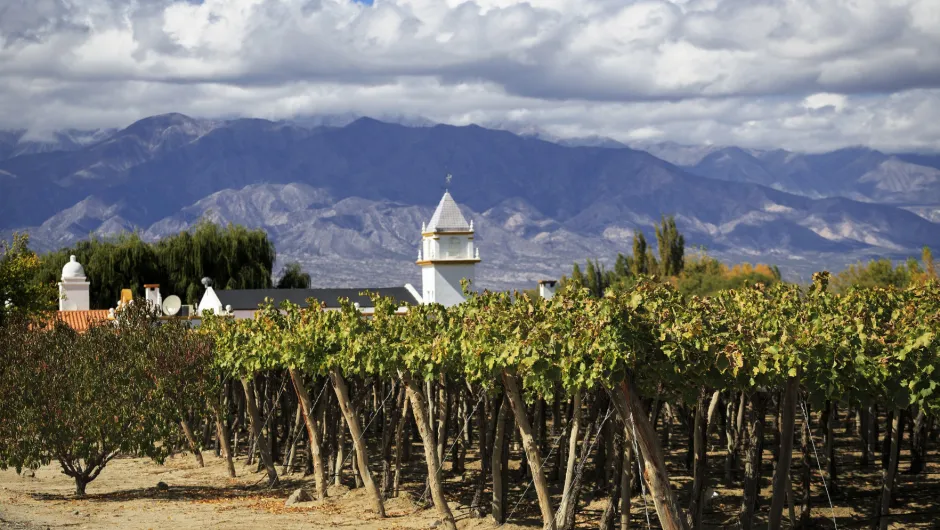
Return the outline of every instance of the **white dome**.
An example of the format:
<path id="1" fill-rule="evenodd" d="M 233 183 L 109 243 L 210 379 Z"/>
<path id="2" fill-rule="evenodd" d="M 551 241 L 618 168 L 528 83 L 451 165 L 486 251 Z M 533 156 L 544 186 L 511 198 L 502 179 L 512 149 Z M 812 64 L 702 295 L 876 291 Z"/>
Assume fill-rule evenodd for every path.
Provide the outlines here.
<path id="1" fill-rule="evenodd" d="M 67 280 L 72 279 L 83 280 L 86 278 L 85 273 L 81 264 L 77 262 L 75 255 L 70 255 L 70 261 L 62 268 L 62 280 Z"/>

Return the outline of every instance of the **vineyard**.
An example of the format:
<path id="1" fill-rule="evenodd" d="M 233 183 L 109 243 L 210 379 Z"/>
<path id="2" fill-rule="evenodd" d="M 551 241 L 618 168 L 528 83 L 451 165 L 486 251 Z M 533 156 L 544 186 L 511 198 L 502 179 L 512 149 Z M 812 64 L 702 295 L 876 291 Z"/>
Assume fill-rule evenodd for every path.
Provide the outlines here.
<path id="1" fill-rule="evenodd" d="M 912 513 L 897 489 L 901 473 L 926 475 L 939 430 L 936 368 L 940 362 L 940 287 L 933 281 L 902 289 L 862 288 L 836 293 L 828 288 L 829 274 L 820 272 L 809 287 L 781 284 L 723 291 L 711 297 L 684 296 L 669 285 L 647 278 L 597 297 L 585 289 L 564 289 L 550 299 L 483 291 L 457 306 L 423 305 L 401 310 L 390 300 L 375 298 L 375 312 L 366 319 L 351 303 L 336 311 L 290 305 L 261 307 L 252 320 L 208 315 L 196 330 L 177 322 L 158 322 L 141 303 L 121 311 L 117 326 L 103 325 L 79 335 L 66 328 L 14 317 L 0 327 L 0 466 L 22 469 L 54 464 L 75 481 L 77 496 L 119 455 L 145 455 L 159 461 L 184 448 L 202 464 L 202 450 L 217 450 L 234 478 L 237 457 L 263 471 L 268 487 L 276 487 L 288 475 L 303 473 L 314 498 L 324 499 L 331 485 L 344 482 L 364 491 L 373 515 L 386 518 L 386 503 L 408 491 L 448 529 L 458 528 L 453 505 L 466 507 L 472 517 L 519 524 L 522 515 L 543 528 L 569 529 L 589 524 L 604 529 L 655 526 L 677 529 L 738 525 L 742 528 L 889 527 L 899 512 Z M 864 517 L 839 520 L 832 507 L 848 500 L 864 506 Z M 711 509 L 717 489 L 736 491 L 733 513 Z M 849 487 L 843 467 L 878 477 L 878 481 Z M 589 499 L 602 509 L 588 524 L 580 515 Z M 677 472 L 691 478 L 679 484 Z"/>

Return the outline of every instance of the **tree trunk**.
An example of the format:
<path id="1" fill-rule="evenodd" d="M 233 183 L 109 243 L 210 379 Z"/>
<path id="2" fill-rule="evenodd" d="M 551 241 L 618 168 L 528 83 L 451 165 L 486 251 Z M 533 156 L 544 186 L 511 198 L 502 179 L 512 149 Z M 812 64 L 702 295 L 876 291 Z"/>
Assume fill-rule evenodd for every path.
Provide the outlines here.
<path id="1" fill-rule="evenodd" d="M 477 482 L 473 498 L 471 502 L 471 513 L 476 518 L 481 518 L 485 516 L 484 502 L 483 498 L 487 481 L 492 472 L 492 455 L 495 426 L 498 416 L 495 411 L 497 400 L 489 400 L 485 397 L 485 390 L 480 388 L 479 392 L 485 401 L 483 409 L 478 412 L 477 416 L 479 452 L 481 463 L 481 469 Z M 497 399 L 502 401 L 502 394 Z M 487 416 L 487 410 L 491 412 Z"/>
<path id="2" fill-rule="evenodd" d="M 799 388 L 799 381 L 797 377 L 789 377 L 781 405 L 781 421 L 780 430 L 781 434 L 779 455 L 774 473 L 768 530 L 780 530 L 782 521 L 783 506 L 787 495 L 793 447 L 793 439 L 796 401 Z"/>
<path id="3" fill-rule="evenodd" d="M 242 378 L 242 383 L 245 391 L 246 405 L 249 417 L 249 423 L 253 437 L 260 453 L 261 459 L 268 475 L 268 483 L 269 487 L 273 487 L 279 484 L 279 480 L 267 441 L 262 433 L 262 429 L 263 423 L 258 408 L 253 384 L 248 378 Z"/>
<path id="4" fill-rule="evenodd" d="M 292 465 L 296 451 L 297 443 L 300 437 L 301 429 L 301 423 L 303 420 L 302 408 L 299 404 L 296 408 L 294 423 L 291 427 L 287 440 L 287 447 L 282 464 L 282 475 L 286 475 L 292 472 Z"/>
<path id="5" fill-rule="evenodd" d="M 414 414 L 419 433 L 422 439 L 427 462 L 429 486 L 432 498 L 444 525 L 447 530 L 456 530 L 455 520 L 445 497 L 441 480 L 442 476 L 438 450 L 436 446 L 434 432 L 429 420 L 426 405 L 426 398 L 420 388 L 420 383 L 416 384 L 408 375 L 403 375 L 403 379 L 408 388 Z"/>
<path id="6" fill-rule="evenodd" d="M 623 452 L 627 444 L 621 435 L 610 435 L 615 440 L 611 451 L 607 454 L 613 463 L 613 470 L 611 483 L 607 483 L 608 489 L 608 499 L 605 508 L 598 526 L 598 530 L 613 530 L 618 508 L 621 502 L 621 496 L 620 489 L 622 484 L 623 462 Z"/>
<path id="7" fill-rule="evenodd" d="M 655 432 L 649 422 L 647 414 L 643 409 L 631 375 L 619 384 L 619 392 L 612 392 L 615 403 L 620 402 L 617 407 L 624 423 L 636 433 L 635 440 L 639 447 L 641 456 L 644 462 L 643 477 L 651 493 L 660 522 L 664 530 L 687 529 L 687 521 L 671 487 L 662 450 Z"/>
<path id="8" fill-rule="evenodd" d="M 440 387 L 438 391 L 439 399 L 439 405 L 437 418 L 438 422 L 438 429 L 436 438 L 437 442 L 438 461 L 445 462 L 445 453 L 447 445 L 448 433 L 450 423 L 451 401 L 451 394 L 446 376 L 442 374 L 440 378 Z"/>
<path id="9" fill-rule="evenodd" d="M 812 465 L 811 458 L 812 445 L 810 425 L 808 420 L 810 412 L 808 403 L 806 402 L 804 411 L 806 415 L 802 424 L 801 437 L 801 468 L 802 498 L 799 522 L 799 528 L 804 529 L 810 528 L 811 520 L 811 509 L 812 505 L 811 486 Z"/>
<path id="10" fill-rule="evenodd" d="M 897 415 L 895 410 L 889 410 L 886 414 L 886 429 L 885 434 L 882 440 L 881 457 L 881 465 L 883 470 L 885 470 L 889 467 L 891 454 L 892 452 L 891 447 L 892 439 L 891 435 L 893 423 Z"/>
<path id="11" fill-rule="evenodd" d="M 585 435 L 581 443 L 580 456 L 576 458 L 578 462 L 574 474 L 570 489 L 566 496 L 567 501 L 563 500 L 566 510 L 558 512 L 559 530 L 572 530 L 575 525 L 575 517 L 585 474 L 585 464 L 593 447 L 601 433 L 605 418 L 600 415 L 598 407 L 592 407 L 595 417 L 592 425 L 585 431 Z"/>
<path id="12" fill-rule="evenodd" d="M 729 402 L 729 407 L 733 411 L 733 415 L 729 420 L 731 431 L 728 442 L 728 452 L 725 464 L 725 483 L 730 486 L 733 482 L 734 476 L 738 468 L 739 454 L 743 437 L 745 410 L 746 412 L 746 393 L 741 391 L 736 407 L 732 408 L 731 406 L 733 402 Z"/>
<path id="13" fill-rule="evenodd" d="M 706 464 L 707 452 L 707 413 L 706 409 L 707 397 L 704 387 L 702 388 L 695 409 L 693 425 L 693 438 L 692 442 L 693 462 L 692 468 L 693 482 L 689 512 L 689 526 L 694 529 L 702 528 L 702 522 L 706 476 L 707 468 Z"/>
<path id="14" fill-rule="evenodd" d="M 920 408 L 912 426 L 913 432 L 911 446 L 911 464 L 908 473 L 914 474 L 918 474 L 923 472 L 925 468 L 926 446 L 926 441 L 927 437 L 925 415 L 923 407 Z"/>
<path id="15" fill-rule="evenodd" d="M 567 464 L 565 478 L 561 503 L 558 509 L 558 514 L 560 518 L 558 526 L 564 526 L 564 519 L 562 518 L 568 510 L 568 504 L 572 502 L 571 490 L 575 474 L 575 469 L 578 463 L 577 452 L 578 439 L 580 435 L 582 413 L 581 390 L 574 393 L 573 402 L 572 417 L 569 424 L 571 429 L 569 437 Z"/>
<path id="16" fill-rule="evenodd" d="M 761 470 L 761 458 L 763 450 L 763 441 L 764 419 L 766 408 L 765 396 L 760 392 L 755 392 L 751 399 L 751 412 L 748 424 L 748 434 L 745 470 L 744 484 L 740 514 L 740 521 L 742 530 L 749 530 L 754 527 L 754 517 L 758 501 Z"/>
<path id="17" fill-rule="evenodd" d="M 718 410 L 720 409 L 721 395 L 720 391 L 716 390 L 712 395 L 709 402 L 706 419 L 706 440 L 713 431 L 714 433 L 714 426 L 717 424 L 716 419 L 718 415 Z"/>
<path id="18" fill-rule="evenodd" d="M 386 517 L 383 499 L 379 493 L 370 471 L 367 449 L 355 407 L 349 397 L 349 391 L 345 380 L 336 367 L 329 372 L 341 411 L 346 420 L 354 445 L 360 475 L 370 497 L 371 497 L 374 511 L 382 518 Z"/>
<path id="19" fill-rule="evenodd" d="M 629 526 L 631 510 L 631 485 L 632 479 L 633 449 L 629 436 L 625 436 L 624 443 L 622 470 L 620 493 L 620 530 L 629 530 Z"/>
<path id="20" fill-rule="evenodd" d="M 402 471 L 402 461 L 404 450 L 403 446 L 404 440 L 404 434 L 405 428 L 408 423 L 410 407 L 410 401 L 406 396 L 403 405 L 402 417 L 396 426 L 395 443 L 395 472 L 393 482 L 393 496 L 399 497 Z"/>
<path id="21" fill-rule="evenodd" d="M 827 434 L 826 441 L 826 473 L 828 476 L 828 487 L 831 494 L 835 494 L 838 489 L 837 478 L 837 463 L 835 453 L 835 430 L 837 423 L 837 402 L 833 400 L 829 404 L 829 410 L 826 429 Z"/>
<path id="22" fill-rule="evenodd" d="M 869 426 L 870 418 L 869 414 L 870 408 L 859 407 L 857 410 L 857 415 L 858 433 L 861 444 L 861 449 L 860 466 L 864 468 L 870 464 L 871 457 L 869 439 L 870 428 Z"/>
<path id="23" fill-rule="evenodd" d="M 516 377 L 503 371 L 502 378 L 509 402 L 521 435 L 523 445 L 531 472 L 542 516 L 543 528 L 553 530 L 555 526 L 554 515 L 547 481 L 541 463 L 541 456 L 532 432 L 532 428 L 528 419 L 525 405 L 523 401 Z"/>
<path id="24" fill-rule="evenodd" d="M 76 475 L 74 478 L 75 482 L 75 495 L 80 498 L 86 496 L 86 487 L 88 482 L 87 477 L 81 476 Z"/>
<path id="25" fill-rule="evenodd" d="M 227 470 L 230 478 L 235 478 L 236 474 L 233 459 L 233 454 L 229 442 L 229 433 L 225 423 L 218 410 L 214 410 L 214 414 L 216 423 L 217 435 L 220 445 L 222 455 L 225 457 L 227 465 Z"/>
<path id="26" fill-rule="evenodd" d="M 195 458 L 200 468 L 205 467 L 205 465 L 203 457 L 197 441 L 191 428 L 187 420 L 184 417 L 180 422 L 181 427 L 186 438 L 191 451 L 195 457 Z"/>
<path id="27" fill-rule="evenodd" d="M 900 420 L 902 412 L 900 409 L 894 411 L 890 432 L 885 435 L 886 438 L 890 438 L 890 454 L 888 467 L 882 472 L 883 480 L 882 492 L 879 499 L 879 503 L 876 507 L 876 513 L 875 522 L 873 528 L 879 530 L 884 530 L 888 528 L 889 521 L 887 517 L 890 511 L 890 506 L 893 494 L 893 487 L 898 466 L 898 461 L 901 438 L 902 425 Z"/>
<path id="28" fill-rule="evenodd" d="M 345 462 L 345 450 L 346 426 L 342 411 L 339 415 L 334 415 L 336 420 L 334 453 L 332 471 L 333 469 L 333 476 L 334 486 L 341 486 L 343 478 L 343 469 Z"/>
<path id="29" fill-rule="evenodd" d="M 314 415 L 313 404 L 305 387 L 303 376 L 296 369 L 291 369 L 289 373 L 300 404 L 300 408 L 307 431 L 310 449 L 310 456 L 313 463 L 316 499 L 323 500 L 327 495 L 327 478 L 323 462 L 319 431 Z"/>
<path id="30" fill-rule="evenodd" d="M 398 426 L 401 421 L 401 415 L 407 395 L 406 389 L 402 386 L 398 391 L 394 404 L 391 408 L 391 412 L 388 416 L 388 422 L 383 417 L 383 427 L 381 443 L 382 459 L 383 464 L 381 490 L 382 496 L 386 499 L 390 497 L 393 491 L 393 468 L 392 445 L 398 433 Z"/>
<path id="31" fill-rule="evenodd" d="M 493 451 L 491 460 L 493 488 L 492 513 L 497 525 L 505 523 L 506 514 L 505 510 L 506 506 L 505 498 L 506 482 L 508 463 L 506 427 L 509 413 L 509 407 L 505 397 L 498 401 L 493 413 L 497 418 L 494 436 Z"/>

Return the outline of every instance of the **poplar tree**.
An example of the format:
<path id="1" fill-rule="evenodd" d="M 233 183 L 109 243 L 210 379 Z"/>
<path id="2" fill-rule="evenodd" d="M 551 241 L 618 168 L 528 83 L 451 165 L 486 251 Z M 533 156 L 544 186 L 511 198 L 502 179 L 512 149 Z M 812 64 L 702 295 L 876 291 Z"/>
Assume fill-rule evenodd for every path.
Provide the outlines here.
<path id="1" fill-rule="evenodd" d="M 675 221 L 674 216 L 670 216 L 661 218 L 661 223 L 655 228 L 661 271 L 664 276 L 675 276 L 682 272 L 684 260 L 684 238 L 678 231 Z"/>
<path id="2" fill-rule="evenodd" d="M 584 277 L 578 264 L 574 262 L 572 273 L 570 280 L 571 284 L 576 288 L 580 288 L 585 286 L 585 282 Z"/>
<path id="3" fill-rule="evenodd" d="M 649 273 L 648 262 L 646 258 L 647 254 L 647 243 L 644 234 L 639 230 L 634 232 L 633 241 L 633 253 L 632 268 L 631 270 L 634 276 L 638 276 Z"/>

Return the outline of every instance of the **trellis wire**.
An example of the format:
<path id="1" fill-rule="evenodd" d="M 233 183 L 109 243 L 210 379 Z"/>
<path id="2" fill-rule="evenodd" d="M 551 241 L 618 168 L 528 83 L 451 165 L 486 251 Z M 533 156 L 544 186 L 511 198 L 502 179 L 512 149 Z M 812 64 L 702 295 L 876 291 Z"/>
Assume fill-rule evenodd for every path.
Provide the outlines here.
<path id="1" fill-rule="evenodd" d="M 511 518 L 518 506 L 524 498 L 527 492 L 531 487 L 535 480 L 535 475 L 529 483 L 523 492 L 507 518 L 500 526 L 506 525 Z M 557 447 L 561 439 L 564 435 L 564 430 L 556 439 L 554 446 L 552 449 L 543 461 L 538 470 L 541 471 L 549 460 Z"/>
<path id="2" fill-rule="evenodd" d="M 604 418 L 598 427 L 597 432 L 590 446 L 581 459 L 577 466 L 576 474 L 581 473 L 588 457 L 593 450 L 604 424 L 610 416 L 612 411 L 611 407 L 609 406 Z M 566 499 L 570 496 L 573 490 L 569 490 L 562 498 L 559 507 L 564 504 Z M 567 424 L 565 430 L 562 431 L 562 436 L 567 429 Z M 557 517 L 557 512 L 556 515 L 556 525 L 558 524 Z M 586 435 L 590 435 L 589 431 Z"/>
<path id="3" fill-rule="evenodd" d="M 810 426 L 810 420 L 808 412 L 805 405 L 805 401 L 801 397 L 800 402 L 802 411 L 806 421 L 806 428 L 812 445 L 818 468 L 830 506 L 832 520 L 835 528 L 838 528 L 834 511 L 834 508 L 828 488 L 825 477 L 823 473 L 812 433 Z M 832 436 L 831 431 L 828 436 Z"/>
<path id="4" fill-rule="evenodd" d="M 435 473 L 435 476 L 443 467 L 444 463 L 451 452 L 468 426 L 469 419 L 471 418 L 478 408 L 480 404 L 486 396 L 485 392 L 481 392 L 481 396 L 474 408 L 466 418 L 464 418 L 463 427 L 454 440 L 454 441 L 444 454 Z M 419 506 L 424 503 L 429 492 L 429 483 L 418 503 Z"/>
<path id="5" fill-rule="evenodd" d="M 352 449 L 349 454 L 345 457 L 343 463 L 336 469 L 342 470 L 346 463 L 355 451 L 355 446 L 366 434 L 369 427 L 377 416 L 379 410 L 383 409 L 388 399 L 394 391 L 395 388 L 393 384 L 388 393 L 378 408 L 376 408 L 369 420 L 363 429 L 358 439 L 354 441 Z"/>
<path id="6" fill-rule="evenodd" d="M 641 467 L 640 462 L 641 457 L 636 439 L 636 434 L 635 425 L 632 410 L 629 417 L 632 431 L 633 433 L 632 442 L 634 449 L 634 456 L 636 459 L 640 485 L 641 485 L 641 492 L 644 504 L 644 509 L 647 522 L 647 529 L 651 528 L 651 524 L 646 496 L 645 484 Z"/>

